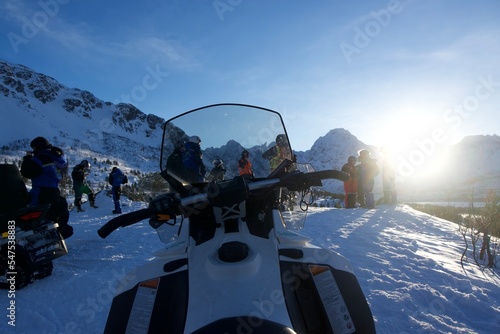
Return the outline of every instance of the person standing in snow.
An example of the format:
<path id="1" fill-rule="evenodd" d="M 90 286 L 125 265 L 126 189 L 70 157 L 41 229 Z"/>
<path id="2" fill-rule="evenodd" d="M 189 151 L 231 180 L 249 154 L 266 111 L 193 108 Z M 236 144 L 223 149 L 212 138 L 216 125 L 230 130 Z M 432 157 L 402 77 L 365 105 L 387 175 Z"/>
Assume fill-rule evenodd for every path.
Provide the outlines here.
<path id="1" fill-rule="evenodd" d="M 238 161 L 238 165 L 239 175 L 244 177 L 245 178 L 250 179 L 254 178 L 253 172 L 252 165 L 249 159 L 249 154 L 248 150 L 244 150 L 242 153 L 241 157 Z"/>
<path id="2" fill-rule="evenodd" d="M 226 170 L 226 169 L 223 162 L 221 158 L 217 156 L 213 161 L 214 167 L 211 171 L 208 177 L 208 181 L 215 182 L 223 181 Z"/>
<path id="3" fill-rule="evenodd" d="M 202 153 L 200 144 L 201 140 L 199 136 L 191 136 L 185 144 L 185 148 L 182 156 L 183 160 L 184 172 L 186 179 L 189 183 L 200 183 L 204 181 L 204 177 L 206 173 L 206 168 L 202 160 Z"/>
<path id="4" fill-rule="evenodd" d="M 284 134 L 279 134 L 276 138 L 276 145 L 272 147 L 262 154 L 262 157 L 270 161 L 270 168 L 271 172 L 275 170 L 285 159 L 291 159 L 291 155 L 290 148 L 287 138 Z"/>
<path id="5" fill-rule="evenodd" d="M 111 172 L 108 178 L 109 183 L 112 187 L 112 193 L 114 205 L 114 210 L 111 212 L 114 214 L 118 214 L 122 213 L 120 200 L 121 194 L 121 185 L 128 183 L 128 179 L 126 175 L 117 167 L 113 167 Z"/>
<path id="6" fill-rule="evenodd" d="M 21 166 L 21 175 L 32 180 L 32 187 L 30 193 L 30 206 L 50 204 L 50 208 L 47 214 L 47 218 L 59 225 L 58 229 L 64 238 L 70 237 L 73 233 L 73 228 L 68 224 L 69 218 L 68 206 L 65 198 L 61 196 L 59 185 L 61 178 L 61 171 L 67 168 L 67 161 L 62 149 L 51 145 L 47 139 L 43 137 L 37 137 L 31 141 L 30 146 L 33 150 L 24 157 Z"/>
<path id="7" fill-rule="evenodd" d="M 362 207 L 370 208 L 371 209 L 375 207 L 374 197 L 373 193 L 374 181 L 375 176 L 379 174 L 379 170 L 375 160 L 370 157 L 370 152 L 365 149 L 359 151 L 359 157 L 358 159 L 360 163 L 357 167 L 358 185 L 358 200 Z"/>
<path id="8" fill-rule="evenodd" d="M 350 175 L 349 179 L 346 181 L 344 181 L 345 199 L 345 208 L 354 208 L 356 205 L 356 200 L 358 184 L 357 171 L 355 165 L 358 159 L 354 156 L 349 156 L 347 163 L 344 164 L 341 171 L 346 173 Z"/>
<path id="9" fill-rule="evenodd" d="M 95 201 L 95 197 L 94 193 L 92 189 L 87 181 L 87 177 L 89 174 L 91 165 L 87 160 L 83 160 L 81 163 L 76 165 L 73 169 L 71 174 L 73 182 L 73 187 L 75 194 L 74 204 L 77 209 L 77 212 L 85 211 L 81 208 L 82 202 L 82 198 L 83 194 L 87 194 L 89 202 L 91 207 L 96 208 Z"/>
<path id="10" fill-rule="evenodd" d="M 397 193 L 395 179 L 395 172 L 393 160 L 393 155 L 389 148 L 384 147 L 380 150 L 384 155 L 384 159 L 382 163 L 382 184 L 384 196 L 384 204 L 397 204 Z"/>

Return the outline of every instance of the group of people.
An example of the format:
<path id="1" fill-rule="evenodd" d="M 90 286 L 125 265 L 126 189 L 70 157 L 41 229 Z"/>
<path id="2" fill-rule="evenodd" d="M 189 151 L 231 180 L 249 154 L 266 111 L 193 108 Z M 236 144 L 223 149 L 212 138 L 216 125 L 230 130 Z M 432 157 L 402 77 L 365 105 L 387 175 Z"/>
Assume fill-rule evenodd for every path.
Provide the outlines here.
<path id="1" fill-rule="evenodd" d="M 227 170 L 220 156 L 216 156 L 213 161 L 214 166 L 207 176 L 207 170 L 202 160 L 203 156 L 201 148 L 201 138 L 198 136 L 192 136 L 187 139 L 185 143 L 177 143 L 172 153 L 167 159 L 166 168 L 189 183 L 212 182 L 222 181 Z M 269 160 L 271 171 L 278 167 L 281 162 L 287 158 L 291 158 L 291 153 L 286 136 L 280 133 L 276 138 L 276 144 L 267 151 L 263 153 L 262 157 Z M 241 154 L 240 158 L 237 162 L 239 176 L 249 179 L 254 178 L 253 166 L 249 158 L 250 154 L 248 150 L 244 149 Z"/>
<path id="2" fill-rule="evenodd" d="M 346 164 L 342 167 L 342 171 L 350 175 L 350 179 L 344 182 L 345 198 L 345 208 L 352 208 L 358 205 L 367 208 L 374 208 L 376 203 L 373 192 L 376 177 L 380 172 L 376 160 L 372 158 L 369 150 L 363 149 L 358 152 L 358 157 L 350 156 Z M 202 162 L 201 139 L 197 136 L 192 136 L 183 144 L 177 145 L 167 162 L 167 168 L 175 172 L 182 178 L 191 183 L 195 183 L 207 181 L 223 181 L 226 169 L 221 158 L 217 156 L 213 161 L 214 167 L 206 177 L 206 168 Z M 391 159 L 387 150 L 381 150 L 386 155 L 382 167 L 382 182 L 384 194 L 384 203 L 393 204 L 397 203 L 397 194 L 395 184 L 395 174 Z M 277 168 L 282 161 L 290 156 L 289 146 L 284 135 L 277 135 L 276 144 L 263 154 L 262 157 L 269 160 L 271 170 Z M 240 176 L 250 179 L 254 178 L 253 168 L 249 151 L 244 149 L 238 162 L 238 171 Z"/>
<path id="3" fill-rule="evenodd" d="M 63 150 L 50 144 L 46 138 L 42 137 L 37 137 L 31 141 L 30 146 L 32 149 L 23 159 L 21 166 L 21 174 L 25 177 L 31 179 L 32 187 L 30 191 L 30 206 L 49 204 L 51 205 L 48 215 L 51 220 L 59 224 L 59 230 L 65 239 L 72 235 L 72 227 L 68 225 L 69 213 L 67 201 L 61 194 L 59 188 L 59 184 L 63 176 L 64 172 L 68 167 L 68 162 Z M 82 200 L 83 194 L 86 194 L 91 207 L 96 208 L 95 199 L 95 194 L 87 180 L 90 171 L 91 165 L 88 160 L 83 160 L 73 168 L 71 175 L 73 183 L 73 189 L 75 193 L 74 204 L 77 212 L 83 211 L 82 206 Z M 120 197 L 121 191 L 121 185 L 128 182 L 127 177 L 118 167 L 113 167 L 109 177 L 109 182 L 112 186 L 114 209 L 112 212 L 116 214 L 121 213 Z"/>
<path id="4" fill-rule="evenodd" d="M 72 228 L 68 225 L 69 215 L 68 206 L 65 198 L 60 195 L 59 184 L 64 170 L 68 168 L 67 160 L 63 150 L 50 144 L 45 137 L 37 137 L 31 141 L 30 145 L 33 151 L 29 152 L 23 159 L 21 167 L 21 175 L 32 180 L 32 187 L 30 191 L 30 206 L 51 204 L 50 215 L 52 220 L 59 223 L 64 238 L 72 235 Z M 375 208 L 375 202 L 373 193 L 374 179 L 380 172 L 375 159 L 371 158 L 369 150 L 364 149 L 358 152 L 359 157 L 351 156 L 341 170 L 350 175 L 350 179 L 344 182 L 345 198 L 345 208 L 355 207 L 357 202 L 362 207 Z M 202 154 L 200 146 L 201 140 L 198 136 L 192 136 L 185 144 L 176 147 L 167 164 L 167 168 L 175 170 L 182 170 L 182 176 L 189 182 L 201 182 L 205 180 L 206 169 L 202 161 Z M 87 195 L 90 207 L 97 208 L 95 201 L 95 194 L 86 178 L 90 172 L 91 165 L 88 160 L 83 160 L 73 168 L 71 175 L 75 194 L 74 203 L 77 212 L 82 212 L 82 201 L 83 193 Z M 385 203 L 396 203 L 395 173 L 388 155 L 383 162 L 382 177 Z M 120 202 L 121 192 L 121 185 L 128 183 L 128 177 L 116 166 L 111 169 L 108 179 L 111 186 L 114 206 L 113 213 L 117 214 L 122 213 Z M 280 152 L 287 154 L 288 145 L 278 136 L 275 146 L 262 156 L 270 160 L 271 168 L 276 167 L 282 160 Z M 208 181 L 216 182 L 224 180 L 226 169 L 221 158 L 217 156 L 213 161 L 214 166 L 207 177 Z M 248 150 L 244 150 L 238 162 L 239 175 L 245 178 L 254 178 Z"/>
<path id="5" fill-rule="evenodd" d="M 344 182 L 345 200 L 345 208 L 354 208 L 358 203 L 361 207 L 370 208 L 375 208 L 375 201 L 373 191 L 376 176 L 380 173 L 376 160 L 372 158 L 369 150 L 363 149 L 358 152 L 359 157 L 349 156 L 347 163 L 344 164 L 341 170 L 349 174 L 350 178 Z M 382 201 L 387 204 L 395 204 L 397 201 L 397 195 L 395 181 L 395 173 L 390 154 L 386 149 L 381 150 L 385 155 L 382 167 L 382 183 L 384 196 Z"/>
<path id="6" fill-rule="evenodd" d="M 86 194 L 91 207 L 98 208 L 95 204 L 95 195 L 87 179 L 87 177 L 90 173 L 91 164 L 87 160 L 83 160 L 73 168 L 72 173 L 73 189 L 75 194 L 74 205 L 78 212 L 84 211 L 81 206 L 83 194 Z M 108 181 L 112 188 L 112 196 L 114 205 L 113 214 L 118 214 L 122 213 L 120 200 L 121 194 L 121 185 L 128 183 L 128 177 L 119 168 L 114 166 L 108 176 Z"/>
<path id="7" fill-rule="evenodd" d="M 173 151 L 167 159 L 167 163 L 166 165 L 167 169 L 173 172 L 178 176 L 190 183 L 199 183 L 204 181 L 207 170 L 202 160 L 203 154 L 201 148 L 201 138 L 198 136 L 190 136 L 185 143 L 181 142 L 176 144 Z M 214 164 L 218 168 L 217 177 L 223 179 L 225 170 L 222 160 L 218 157 L 214 160 Z"/>
<path id="8" fill-rule="evenodd" d="M 200 183 L 205 181 L 212 182 L 218 182 L 223 181 L 227 170 L 221 157 L 217 156 L 212 160 L 213 167 L 207 176 L 207 169 L 202 160 L 203 156 L 200 143 L 201 139 L 197 136 L 191 136 L 185 143 L 181 143 L 175 146 L 173 151 L 168 158 L 166 166 L 168 170 L 172 171 L 178 176 L 190 183 Z M 248 158 L 249 154 L 247 150 L 244 150 L 238 164 L 240 171 L 240 175 L 253 175 L 252 166 Z"/>

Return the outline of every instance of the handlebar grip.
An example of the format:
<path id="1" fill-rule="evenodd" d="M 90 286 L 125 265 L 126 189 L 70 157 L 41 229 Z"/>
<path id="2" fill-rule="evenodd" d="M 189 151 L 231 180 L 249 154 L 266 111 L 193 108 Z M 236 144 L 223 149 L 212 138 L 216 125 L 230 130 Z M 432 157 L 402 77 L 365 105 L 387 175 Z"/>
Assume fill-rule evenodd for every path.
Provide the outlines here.
<path id="1" fill-rule="evenodd" d="M 119 228 L 119 227 L 123 227 L 128 226 L 141 221 L 145 219 L 150 217 L 151 213 L 149 209 L 145 208 L 116 217 L 112 219 L 100 228 L 97 232 L 100 237 L 104 239 L 115 230 Z"/>

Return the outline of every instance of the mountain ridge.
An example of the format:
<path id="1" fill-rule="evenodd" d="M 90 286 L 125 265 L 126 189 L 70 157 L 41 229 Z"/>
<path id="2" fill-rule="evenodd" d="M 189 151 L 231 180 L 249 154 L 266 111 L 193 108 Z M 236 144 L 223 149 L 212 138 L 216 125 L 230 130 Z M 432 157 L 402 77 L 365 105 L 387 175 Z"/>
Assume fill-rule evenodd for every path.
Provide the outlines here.
<path id="1" fill-rule="evenodd" d="M 21 158 L 29 147 L 29 141 L 36 136 L 45 136 L 54 144 L 64 148 L 72 165 L 91 156 L 120 163 L 128 169 L 135 169 L 145 172 L 158 172 L 161 140 L 163 131 L 162 126 L 165 120 L 157 115 L 145 113 L 133 105 L 122 103 L 115 104 L 99 99 L 90 92 L 62 85 L 56 79 L 34 71 L 23 65 L 12 64 L 0 59 L 0 103 L 4 112 L 0 138 L 0 157 L 5 161 L 14 161 Z M 461 142 L 450 147 L 448 159 L 456 172 L 451 175 L 446 175 L 442 180 L 444 184 L 458 184 L 464 180 L 470 184 L 471 180 L 495 180 L 493 188 L 497 187 L 496 175 L 500 174 L 500 137 L 496 135 L 477 135 L 464 138 Z M 340 169 L 350 155 L 356 156 L 359 149 L 367 149 L 372 152 L 372 156 L 380 162 L 383 157 L 376 146 L 365 144 L 345 128 L 335 128 L 317 139 L 308 151 L 294 151 L 298 162 L 311 164 L 316 170 L 329 169 Z M 336 192 L 343 192 L 341 182 L 331 180 L 324 183 L 326 189 Z M 460 163 L 472 159 L 479 161 L 495 161 L 499 162 L 486 164 Z M 380 177 L 376 177 L 376 191 L 380 191 Z M 412 184 L 409 191 L 416 192 L 418 188 Z"/>

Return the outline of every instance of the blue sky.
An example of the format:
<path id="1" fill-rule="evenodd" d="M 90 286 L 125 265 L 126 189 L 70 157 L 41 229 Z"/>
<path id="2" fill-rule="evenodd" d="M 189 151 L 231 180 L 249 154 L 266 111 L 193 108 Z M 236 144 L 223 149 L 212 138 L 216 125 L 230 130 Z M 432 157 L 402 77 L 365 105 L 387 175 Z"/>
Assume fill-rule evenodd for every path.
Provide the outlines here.
<path id="1" fill-rule="evenodd" d="M 500 1 L 405 0 L 375 1 L 320 0 L 316 1 L 276 0 L 143 1 L 43 0 L 0 0 L 0 58 L 23 65 L 53 77 L 65 85 L 87 90 L 106 102 L 131 102 L 146 113 L 151 113 L 167 119 L 185 111 L 213 103 L 230 102 L 253 104 L 279 111 L 283 116 L 295 150 L 308 150 L 317 138 L 336 128 L 345 128 L 367 144 L 405 146 L 407 150 L 430 151 L 432 147 L 456 142 L 466 135 L 481 134 L 499 134 L 500 84 Z"/>

